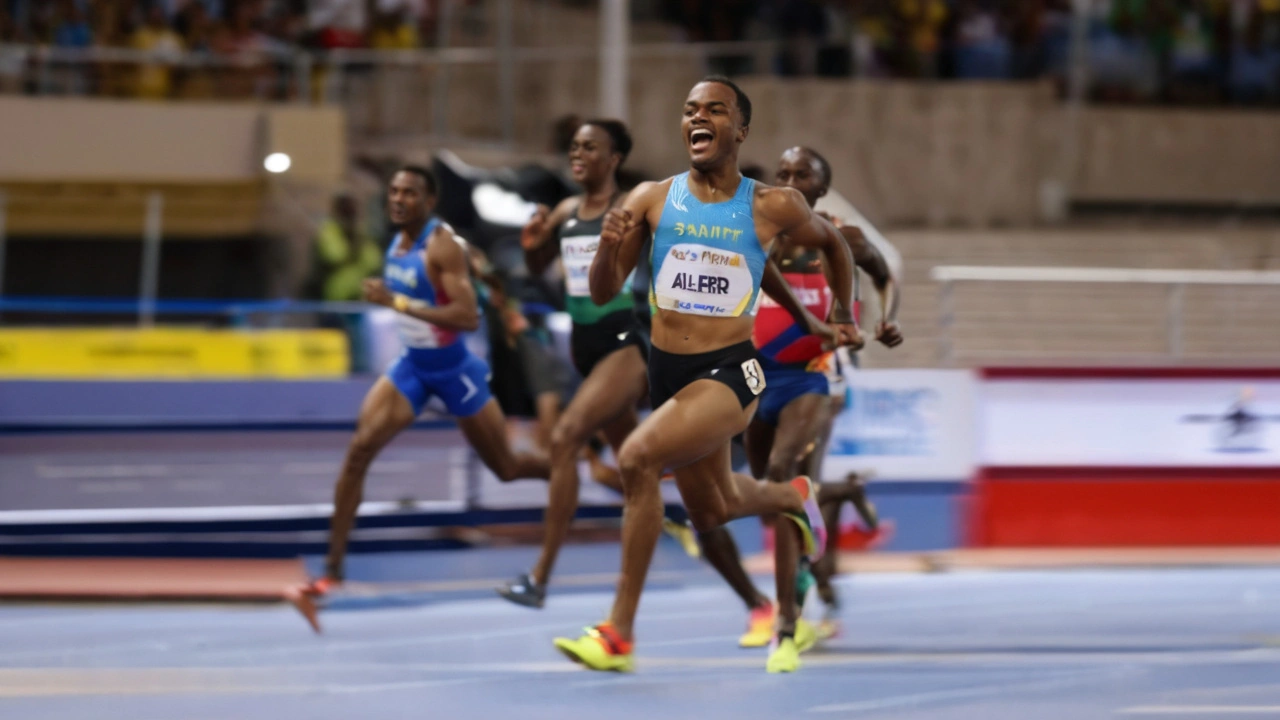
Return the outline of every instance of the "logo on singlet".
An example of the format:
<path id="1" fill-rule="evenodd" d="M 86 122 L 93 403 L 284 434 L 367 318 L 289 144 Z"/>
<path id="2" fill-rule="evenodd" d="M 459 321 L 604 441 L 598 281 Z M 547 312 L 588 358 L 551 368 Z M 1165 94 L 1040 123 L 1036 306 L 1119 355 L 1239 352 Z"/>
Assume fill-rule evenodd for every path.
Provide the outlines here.
<path id="1" fill-rule="evenodd" d="M 801 304 L 807 307 L 817 306 L 824 302 L 823 292 L 816 288 L 799 288 L 792 286 L 792 291 Z M 762 301 L 762 306 L 773 308 L 782 307 L 771 297 L 766 295 Z"/>
<path id="2" fill-rule="evenodd" d="M 410 288 L 416 288 L 417 282 L 417 271 L 413 268 L 400 266 L 393 264 L 387 264 L 385 271 L 388 279 L 394 281 L 398 282 Z"/>
<path id="3" fill-rule="evenodd" d="M 569 256 L 587 256 L 591 258 L 598 252 L 599 244 L 599 236 L 593 236 L 584 239 L 572 238 L 573 239 L 566 238 L 562 245 L 562 253 Z"/>
<path id="4" fill-rule="evenodd" d="M 681 261 L 719 266 L 740 267 L 744 261 L 743 257 L 736 253 L 723 253 L 708 249 L 703 246 L 693 246 L 705 248 L 700 250 L 696 249 L 691 250 L 686 247 L 672 247 L 670 254 L 672 258 Z"/>

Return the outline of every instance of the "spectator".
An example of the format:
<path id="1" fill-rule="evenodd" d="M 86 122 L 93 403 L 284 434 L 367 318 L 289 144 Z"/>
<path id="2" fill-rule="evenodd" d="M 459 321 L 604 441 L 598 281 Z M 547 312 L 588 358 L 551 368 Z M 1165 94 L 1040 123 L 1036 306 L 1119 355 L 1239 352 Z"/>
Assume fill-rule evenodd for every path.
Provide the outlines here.
<path id="1" fill-rule="evenodd" d="M 368 29 L 368 20 L 365 0 L 311 0 L 308 17 L 309 28 L 317 35 L 318 44 L 326 49 L 365 47 L 365 34 Z"/>
<path id="2" fill-rule="evenodd" d="M 896 0 L 894 10 L 896 15 L 895 23 L 904 39 L 898 65 L 898 75 L 912 77 L 935 77 L 938 73 L 938 56 L 941 45 L 941 31 L 948 18 L 949 13 L 946 3 L 941 0 Z"/>
<path id="3" fill-rule="evenodd" d="M 1042 17 L 1042 40 L 1044 47 L 1045 72 L 1056 79 L 1065 90 L 1069 67 L 1072 25 L 1072 13 L 1070 0 L 1046 0 L 1045 12 Z"/>
<path id="4" fill-rule="evenodd" d="M 980 3 L 976 0 L 962 0 L 957 15 L 955 69 L 957 77 L 965 79 L 1002 79 L 1010 77 L 1011 48 L 1007 36 L 1003 34 L 1001 20 L 989 3 Z"/>
<path id="5" fill-rule="evenodd" d="M 1101 99 L 1128 101 L 1152 97 L 1158 81 L 1158 68 L 1155 56 L 1143 33 L 1143 0 L 1116 0 L 1112 6 L 1099 5 L 1091 24 L 1091 71 L 1094 78 L 1095 90 Z"/>
<path id="6" fill-rule="evenodd" d="M 168 26 L 163 10 L 159 5 L 153 5 L 147 13 L 146 22 L 133 33 L 130 44 L 135 49 L 148 52 L 154 60 L 140 64 L 137 70 L 135 93 L 140 98 L 157 99 L 169 97 L 172 89 L 171 70 L 168 63 L 177 58 L 184 49 L 182 38 Z"/>
<path id="7" fill-rule="evenodd" d="M 402 6 L 391 12 L 382 12 L 378 13 L 370 39 L 370 46 L 375 49 L 386 50 L 400 50 L 413 49 L 419 47 L 420 43 L 415 24 L 410 20 L 408 7 Z"/>
<path id="8" fill-rule="evenodd" d="M 92 0 L 90 7 L 90 22 L 92 26 L 92 35 L 97 44 L 109 46 L 130 45 L 131 35 L 141 14 L 136 0 Z"/>
<path id="9" fill-rule="evenodd" d="M 237 56 L 248 63 L 258 60 L 252 56 L 271 51 L 277 45 L 261 31 L 264 21 L 262 5 L 252 0 L 238 0 L 231 4 L 228 22 L 214 35 L 213 50 L 225 55 Z"/>
<path id="10" fill-rule="evenodd" d="M 1255 9 L 1242 40 L 1232 52 L 1228 85 L 1232 100 L 1239 104 L 1255 105 L 1275 99 L 1277 94 L 1277 83 L 1280 78 L 1280 50 L 1274 46 L 1268 47 L 1264 44 L 1264 20 L 1262 14 Z"/>
<path id="11" fill-rule="evenodd" d="M 191 51 L 206 52 L 210 50 L 213 38 L 217 32 L 217 28 L 205 4 L 201 2 L 189 2 L 180 12 L 176 19 L 175 28 L 183 37 L 185 46 Z"/>
<path id="12" fill-rule="evenodd" d="M 1022 80 L 1035 78 L 1044 75 L 1048 67 L 1047 47 L 1045 42 L 1047 18 L 1046 13 L 1045 0 L 1025 0 L 1013 4 L 1010 20 L 1011 53 L 1010 72 L 1012 78 Z"/>
<path id="13" fill-rule="evenodd" d="M 26 60 L 21 50 L 11 50 L 0 48 L 0 94 L 19 93 L 23 87 L 23 78 Z M 9 43 L 15 41 L 17 33 L 12 17 L 4 6 L 0 4 L 0 43 Z"/>
<path id="14" fill-rule="evenodd" d="M 72 0 L 61 0 L 58 5 L 57 16 L 53 40 L 55 46 L 70 48 L 86 48 L 92 45 L 92 32 L 84 12 L 80 5 Z"/>
<path id="15" fill-rule="evenodd" d="M 330 216 L 320 224 L 315 243 L 315 261 L 313 265 L 312 293 L 327 301 L 359 301 L 362 295 L 362 280 L 374 276 L 381 270 L 383 263 L 382 252 L 366 231 L 360 226 L 358 206 L 354 198 L 346 193 L 334 198 Z"/>
<path id="16" fill-rule="evenodd" d="M 272 63 L 272 55 L 284 47 L 261 31 L 265 21 L 262 5 L 254 0 L 237 0 L 229 4 L 230 19 L 227 23 L 216 28 L 211 41 L 211 47 L 213 51 L 234 61 L 232 67 L 219 69 L 219 94 L 230 97 L 266 97 L 278 95 L 276 79 L 282 75 Z"/>
<path id="17" fill-rule="evenodd" d="M 866 0 L 862 5 L 862 10 L 855 21 L 854 50 L 854 61 L 860 75 L 871 77 L 884 77 L 892 75 L 895 40 L 893 29 L 893 19 L 891 15 L 890 0 Z"/>
<path id="18" fill-rule="evenodd" d="M 282 50 L 303 45 L 307 33 L 306 0 L 276 0 L 265 13 L 265 32 Z"/>
<path id="19" fill-rule="evenodd" d="M 360 225 L 358 205 L 353 197 L 347 194 L 334 196 L 330 216 L 320 223 L 315 240 L 310 271 L 302 294 L 308 298 L 334 302 L 356 302 L 362 300 L 362 280 L 378 275 L 383 265 L 382 251 Z M 339 328 L 348 336 L 352 371 L 358 373 L 368 372 L 372 351 L 367 322 L 363 312 L 323 314 L 320 326 Z"/>
<path id="20" fill-rule="evenodd" d="M 1218 83 L 1220 75 L 1219 53 L 1215 47 L 1215 22 L 1203 6 L 1197 7 L 1186 7 L 1176 18 L 1177 24 L 1173 30 L 1168 73 L 1169 97 L 1176 102 L 1203 102 L 1211 100 L 1217 95 L 1215 88 Z"/>

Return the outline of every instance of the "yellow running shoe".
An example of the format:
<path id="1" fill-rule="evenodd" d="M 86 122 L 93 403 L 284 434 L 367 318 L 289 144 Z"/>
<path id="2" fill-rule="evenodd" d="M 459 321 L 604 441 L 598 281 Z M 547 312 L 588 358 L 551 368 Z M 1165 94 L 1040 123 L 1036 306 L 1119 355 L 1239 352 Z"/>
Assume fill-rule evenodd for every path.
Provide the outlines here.
<path id="1" fill-rule="evenodd" d="M 838 604 L 834 603 L 829 603 L 825 608 L 822 620 L 817 624 L 817 638 L 820 643 L 839 636 L 842 630 L 839 611 Z"/>
<path id="2" fill-rule="evenodd" d="M 605 622 L 593 627 L 585 628 L 585 634 L 578 639 L 558 638 L 554 639 L 554 646 L 571 660 L 584 666 L 589 669 L 598 671 L 629 672 L 634 671 L 633 643 L 624 641 L 610 623 Z"/>
<path id="3" fill-rule="evenodd" d="M 801 663 L 799 651 L 795 639 L 790 637 L 784 637 L 779 640 L 772 649 L 767 661 L 766 669 L 768 673 L 791 673 L 799 669 Z"/>
<path id="4" fill-rule="evenodd" d="M 773 636 L 776 617 L 776 606 L 771 602 L 757 608 L 752 609 L 749 618 L 747 631 L 740 638 L 739 645 L 743 648 L 754 648 L 763 647 L 769 644 Z"/>
<path id="5" fill-rule="evenodd" d="M 669 518 L 664 518 L 662 524 L 663 531 L 679 542 L 686 553 L 690 558 L 697 559 L 701 558 L 701 549 L 694 532 L 687 524 L 683 524 Z"/>
<path id="6" fill-rule="evenodd" d="M 817 641 L 822 642 L 838 637 L 842 631 L 839 619 L 824 618 L 819 623 L 816 629 Z"/>
<path id="7" fill-rule="evenodd" d="M 819 638 L 817 629 L 810 623 L 802 618 L 797 619 L 795 631 L 795 641 L 798 652 L 803 653 L 813 648 L 816 644 Z"/>

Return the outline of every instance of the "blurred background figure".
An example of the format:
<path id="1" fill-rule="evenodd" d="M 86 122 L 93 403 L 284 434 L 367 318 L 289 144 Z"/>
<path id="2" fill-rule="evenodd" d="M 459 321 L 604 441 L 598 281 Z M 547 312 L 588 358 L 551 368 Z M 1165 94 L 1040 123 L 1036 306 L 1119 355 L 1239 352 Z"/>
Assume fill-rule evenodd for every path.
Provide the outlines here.
<path id="1" fill-rule="evenodd" d="M 357 203 L 353 196 L 344 193 L 333 198 L 331 214 L 321 224 L 315 238 L 314 255 L 314 282 L 321 290 L 317 293 L 311 293 L 319 299 L 336 302 L 360 300 L 362 282 L 365 278 L 376 276 L 382 267 L 382 249 L 375 243 L 362 224 Z"/>
<path id="2" fill-rule="evenodd" d="M 330 215 L 322 221 L 316 234 L 311 266 L 305 296 L 329 302 L 356 302 L 363 299 L 363 282 L 366 278 L 377 277 L 382 270 L 384 249 L 374 242 L 360 221 L 357 201 L 347 193 L 334 197 Z M 365 318 L 363 313 L 341 313 L 341 327 L 346 332 L 352 351 L 352 371 L 362 373 L 370 370 Z"/>
<path id="3" fill-rule="evenodd" d="M 172 91 L 172 71 L 167 63 L 173 61 L 184 49 L 182 38 L 170 27 L 162 9 L 159 5 L 154 5 L 146 12 L 146 21 L 134 31 L 130 39 L 130 45 L 134 48 L 154 57 L 157 62 L 145 64 L 138 68 L 135 93 L 140 99 L 162 99 L 168 97 Z"/>

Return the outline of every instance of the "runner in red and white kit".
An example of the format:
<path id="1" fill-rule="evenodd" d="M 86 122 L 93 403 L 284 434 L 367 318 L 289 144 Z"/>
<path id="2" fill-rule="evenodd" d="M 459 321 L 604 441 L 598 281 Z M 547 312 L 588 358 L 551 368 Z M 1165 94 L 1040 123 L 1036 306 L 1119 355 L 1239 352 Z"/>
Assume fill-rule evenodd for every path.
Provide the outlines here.
<path id="1" fill-rule="evenodd" d="M 797 324 L 792 313 L 766 299 L 762 303 L 753 328 L 753 340 L 769 383 L 760 397 L 760 406 L 746 433 L 746 445 L 753 475 L 775 482 L 790 482 L 801 470 L 805 458 L 828 423 L 831 404 L 828 379 L 824 371 L 831 357 L 826 339 Z M 766 668 L 771 672 L 791 672 L 799 667 L 799 653 L 817 640 L 813 629 L 798 621 L 800 602 L 813 581 L 807 569 L 799 567 L 801 553 L 792 533 L 778 533 L 775 539 L 775 565 L 778 607 L 777 638 Z M 818 317 L 827 317 L 834 300 L 823 258 L 812 250 L 790 244 L 783 237 L 774 250 L 773 259 L 807 311 Z M 813 150 L 794 148 L 783 153 L 776 177 L 776 185 L 798 189 L 812 208 L 829 185 L 829 170 L 825 160 Z M 855 262 L 876 279 L 882 276 L 883 260 L 854 227 L 840 231 L 852 249 Z M 893 319 L 886 317 L 876 327 L 876 338 L 892 348 L 903 341 Z M 851 493 L 827 492 L 831 501 L 853 500 Z M 790 636 L 795 643 L 781 642 Z M 847 307 L 851 298 L 841 302 Z"/>

